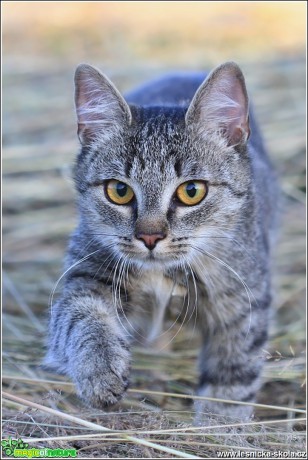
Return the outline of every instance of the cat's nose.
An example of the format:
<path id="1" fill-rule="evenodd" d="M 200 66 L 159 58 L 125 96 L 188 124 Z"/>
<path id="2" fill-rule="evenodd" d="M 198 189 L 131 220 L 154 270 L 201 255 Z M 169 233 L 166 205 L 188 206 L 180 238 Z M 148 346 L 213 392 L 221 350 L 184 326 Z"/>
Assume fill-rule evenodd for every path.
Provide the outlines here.
<path id="1" fill-rule="evenodd" d="M 144 234 L 146 233 L 137 233 L 136 236 L 136 238 L 142 240 L 147 248 L 152 251 L 155 247 L 158 241 L 165 238 L 166 236 L 166 234 L 162 233 Z"/>

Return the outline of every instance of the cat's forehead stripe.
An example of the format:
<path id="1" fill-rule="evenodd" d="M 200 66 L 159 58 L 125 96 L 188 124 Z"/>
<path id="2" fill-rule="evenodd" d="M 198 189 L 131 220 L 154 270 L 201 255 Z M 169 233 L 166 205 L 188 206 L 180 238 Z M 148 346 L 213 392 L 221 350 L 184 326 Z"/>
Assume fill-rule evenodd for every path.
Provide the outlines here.
<path id="1" fill-rule="evenodd" d="M 125 161 L 124 170 L 128 178 L 139 172 L 142 173 L 148 171 L 152 174 L 158 173 L 163 175 L 167 171 L 176 177 L 180 177 L 182 172 L 181 146 L 183 145 L 183 134 L 184 110 L 180 110 L 180 112 L 173 107 L 164 108 L 160 107 L 135 108 L 134 115 L 135 125 L 129 141 L 130 151 Z"/>

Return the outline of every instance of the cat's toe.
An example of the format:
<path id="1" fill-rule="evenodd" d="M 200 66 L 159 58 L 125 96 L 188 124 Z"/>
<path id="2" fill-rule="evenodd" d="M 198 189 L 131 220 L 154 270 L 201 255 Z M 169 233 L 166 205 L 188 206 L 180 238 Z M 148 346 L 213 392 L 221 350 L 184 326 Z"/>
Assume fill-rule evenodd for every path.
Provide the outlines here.
<path id="1" fill-rule="evenodd" d="M 100 374 L 94 374 L 78 381 L 76 385 L 78 394 L 81 398 L 88 406 L 102 409 L 115 404 L 122 399 L 129 384 L 128 375 L 117 375 L 111 369 L 108 373 L 104 372 Z"/>

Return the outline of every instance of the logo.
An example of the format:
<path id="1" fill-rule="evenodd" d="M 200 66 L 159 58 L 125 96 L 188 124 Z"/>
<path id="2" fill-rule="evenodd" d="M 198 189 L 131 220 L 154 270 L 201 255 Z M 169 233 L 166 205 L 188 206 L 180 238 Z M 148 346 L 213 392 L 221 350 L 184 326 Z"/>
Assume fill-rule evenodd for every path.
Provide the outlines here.
<path id="1" fill-rule="evenodd" d="M 26 449 L 29 445 L 28 443 L 24 443 L 21 439 L 16 440 L 12 440 L 10 436 L 8 440 L 5 440 L 7 439 L 1 441 L 1 444 L 3 452 L 4 453 L 8 456 L 13 456 L 15 448 L 18 449 Z"/>
<path id="2" fill-rule="evenodd" d="M 28 449 L 29 444 L 21 440 L 23 439 L 12 439 L 10 436 L 9 439 L 5 439 L 1 441 L 2 453 L 9 457 L 18 458 L 62 458 L 77 457 L 77 453 L 76 449 L 67 449 L 33 448 Z"/>

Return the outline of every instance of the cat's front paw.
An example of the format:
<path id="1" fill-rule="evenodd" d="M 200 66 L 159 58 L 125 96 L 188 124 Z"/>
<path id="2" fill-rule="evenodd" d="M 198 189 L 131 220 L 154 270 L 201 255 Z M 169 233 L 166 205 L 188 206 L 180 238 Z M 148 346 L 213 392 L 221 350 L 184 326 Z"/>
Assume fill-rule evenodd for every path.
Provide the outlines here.
<path id="1" fill-rule="evenodd" d="M 124 349 L 121 353 L 115 354 L 111 357 L 104 353 L 97 357 L 97 350 L 95 355 L 89 355 L 84 363 L 79 362 L 75 368 L 73 378 L 79 397 L 89 406 L 99 408 L 103 408 L 116 403 L 123 397 L 128 386 L 129 366 L 130 361 L 128 352 Z"/>

